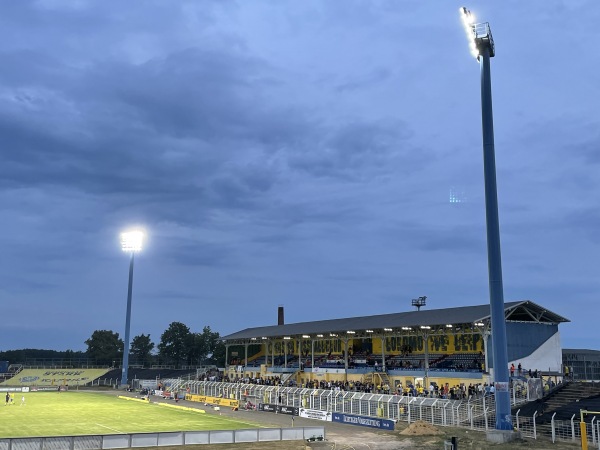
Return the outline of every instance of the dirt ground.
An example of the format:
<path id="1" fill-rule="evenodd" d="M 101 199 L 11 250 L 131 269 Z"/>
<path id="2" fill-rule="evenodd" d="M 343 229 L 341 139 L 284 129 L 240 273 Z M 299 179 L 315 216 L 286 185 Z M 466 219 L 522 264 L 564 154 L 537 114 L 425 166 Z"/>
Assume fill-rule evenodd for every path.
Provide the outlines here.
<path id="1" fill-rule="evenodd" d="M 229 444 L 199 445 L 185 446 L 190 450 L 305 450 L 313 448 L 333 450 L 377 450 L 418 449 L 437 450 L 444 449 L 444 441 L 448 441 L 453 437 L 457 437 L 459 449 L 480 450 L 492 449 L 497 450 L 537 449 L 552 450 L 572 450 L 580 448 L 580 443 L 561 442 L 553 443 L 546 439 L 527 439 L 506 444 L 495 444 L 487 442 L 485 433 L 462 428 L 436 427 L 429 424 L 422 426 L 411 425 L 416 431 L 417 435 L 401 433 L 410 426 L 404 422 L 398 422 L 394 431 L 385 431 L 350 425 L 308 419 L 290 416 L 258 411 L 233 411 L 229 408 L 222 408 L 217 412 L 201 404 L 181 400 L 179 404 L 203 409 L 209 414 L 219 414 L 252 422 L 268 427 L 279 427 L 326 426 L 326 442 L 310 443 L 295 441 Z M 440 435 L 419 435 L 428 430 L 438 431 Z M 182 447 L 160 447 L 169 450 L 178 450 Z M 164 401 L 157 398 L 152 401 Z"/>

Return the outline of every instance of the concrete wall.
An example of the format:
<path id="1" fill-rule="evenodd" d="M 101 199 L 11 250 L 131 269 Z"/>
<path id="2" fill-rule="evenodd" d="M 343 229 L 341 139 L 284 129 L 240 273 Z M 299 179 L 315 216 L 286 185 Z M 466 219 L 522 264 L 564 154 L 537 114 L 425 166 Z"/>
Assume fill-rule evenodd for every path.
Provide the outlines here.
<path id="1" fill-rule="evenodd" d="M 199 444 L 235 443 L 252 442 L 304 440 L 317 436 L 325 437 L 325 428 L 321 426 L 313 426 L 312 427 L 274 428 L 200 431 L 153 433 L 145 433 L 110 435 L 71 436 L 59 437 L 17 438 L 0 439 L 0 450 L 28 450 L 69 448 L 75 450 L 113 449 L 139 447 L 154 447 Z"/>

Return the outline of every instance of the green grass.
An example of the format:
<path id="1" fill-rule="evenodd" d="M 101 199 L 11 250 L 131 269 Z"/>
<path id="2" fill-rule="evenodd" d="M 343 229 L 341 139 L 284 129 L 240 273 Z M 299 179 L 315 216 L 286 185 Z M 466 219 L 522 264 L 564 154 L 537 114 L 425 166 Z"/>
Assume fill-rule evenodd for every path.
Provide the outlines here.
<path id="1" fill-rule="evenodd" d="M 261 426 L 252 423 L 234 420 L 227 417 L 182 410 L 121 399 L 111 395 L 85 392 L 52 392 L 15 393 L 15 403 L 7 406 L 0 402 L 0 437 L 64 436 L 94 434 L 108 434 L 169 431 L 181 431 L 256 428 Z M 22 394 L 26 399 L 26 405 L 20 406 Z"/>

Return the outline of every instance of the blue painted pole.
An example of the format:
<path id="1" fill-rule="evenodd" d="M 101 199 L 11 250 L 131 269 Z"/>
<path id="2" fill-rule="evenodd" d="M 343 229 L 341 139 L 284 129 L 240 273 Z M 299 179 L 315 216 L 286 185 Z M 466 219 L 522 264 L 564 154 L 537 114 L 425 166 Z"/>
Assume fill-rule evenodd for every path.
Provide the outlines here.
<path id="1" fill-rule="evenodd" d="M 510 405 L 508 360 L 502 274 L 498 206 L 496 175 L 491 86 L 490 50 L 487 46 L 482 49 L 480 56 L 481 80 L 482 122 L 486 215 L 488 258 L 489 290 L 490 294 L 492 347 L 494 373 L 496 409 L 496 430 L 513 430 Z"/>
<path id="2" fill-rule="evenodd" d="M 127 302 L 126 323 L 125 330 L 124 349 L 123 356 L 122 373 L 121 386 L 127 385 L 128 377 L 129 350 L 130 332 L 131 311 L 132 295 L 133 275 L 134 261 L 134 252 L 131 252 L 131 257 L 130 261 L 129 274 L 128 293 Z"/>

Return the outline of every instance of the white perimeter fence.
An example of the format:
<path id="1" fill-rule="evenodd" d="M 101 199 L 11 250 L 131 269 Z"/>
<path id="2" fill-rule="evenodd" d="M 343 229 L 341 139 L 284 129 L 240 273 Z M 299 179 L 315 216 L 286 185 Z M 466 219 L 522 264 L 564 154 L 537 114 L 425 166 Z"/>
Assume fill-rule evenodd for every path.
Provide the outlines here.
<path id="1" fill-rule="evenodd" d="M 457 426 L 482 431 L 493 430 L 495 426 L 495 395 L 473 396 L 467 399 L 459 400 L 366 393 L 360 392 L 259 385 L 255 384 L 171 380 L 173 386 L 177 386 L 180 390 L 193 394 L 236 399 L 240 400 L 240 408 L 244 407 L 245 402 L 278 404 L 326 411 L 377 417 L 410 423 L 421 420 L 440 426 Z M 527 438 L 548 438 L 554 442 L 558 440 L 575 441 L 580 439 L 579 423 L 573 418 L 569 421 L 552 420 L 549 424 L 535 424 L 536 414 L 532 417 L 522 417 L 518 409 L 516 414 L 512 417 L 514 428 Z M 513 382 L 511 389 L 511 406 L 515 407 L 542 397 L 543 393 L 539 379 L 531 379 L 526 382 Z M 600 421 L 591 423 L 587 428 L 588 441 L 600 449 Z"/>

